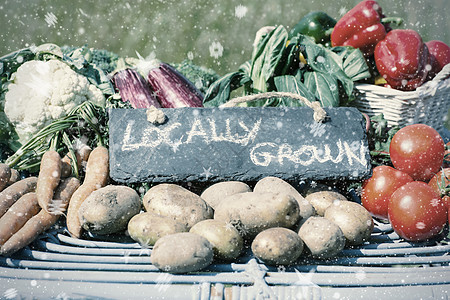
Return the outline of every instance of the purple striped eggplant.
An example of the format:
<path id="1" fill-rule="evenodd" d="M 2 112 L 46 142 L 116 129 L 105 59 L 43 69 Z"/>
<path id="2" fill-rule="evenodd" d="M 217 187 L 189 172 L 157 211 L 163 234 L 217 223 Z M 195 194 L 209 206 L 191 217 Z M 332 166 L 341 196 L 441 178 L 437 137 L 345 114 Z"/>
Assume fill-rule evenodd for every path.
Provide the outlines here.
<path id="1" fill-rule="evenodd" d="M 150 87 L 155 93 L 158 100 L 164 108 L 195 107 L 203 107 L 203 94 L 196 88 L 194 84 L 187 79 L 180 73 L 178 71 L 168 64 L 155 60 L 152 68 L 149 69 L 147 77 Z"/>
<path id="2" fill-rule="evenodd" d="M 161 108 L 161 105 L 158 101 L 155 95 L 150 88 L 149 84 L 136 70 L 129 68 L 120 70 L 113 75 L 113 82 L 121 97 L 123 102 L 129 102 L 133 108 L 149 108 L 153 106 L 157 108 Z"/>

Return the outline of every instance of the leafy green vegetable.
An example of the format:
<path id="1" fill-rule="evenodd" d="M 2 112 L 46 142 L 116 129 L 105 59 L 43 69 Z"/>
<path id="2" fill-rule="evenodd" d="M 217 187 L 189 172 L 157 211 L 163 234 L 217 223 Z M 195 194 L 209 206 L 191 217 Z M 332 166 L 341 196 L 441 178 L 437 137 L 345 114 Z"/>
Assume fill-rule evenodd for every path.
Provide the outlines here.
<path id="1" fill-rule="evenodd" d="M 108 146 L 108 118 L 106 109 L 110 107 L 119 107 L 120 101 L 116 101 L 112 84 L 104 71 L 105 65 L 101 66 L 100 61 L 108 62 L 108 54 L 112 64 L 116 56 L 110 52 L 84 47 L 72 49 L 70 53 L 63 53 L 57 45 L 47 44 L 39 46 L 33 46 L 12 53 L 0 58 L 0 76 L 1 80 L 0 93 L 0 159 L 19 170 L 25 170 L 31 173 L 38 171 L 41 155 L 49 149 L 53 148 L 62 153 L 73 151 L 73 142 L 77 140 L 86 141 L 92 148 L 100 144 Z M 89 101 L 84 102 L 67 113 L 65 117 L 55 120 L 34 135 L 29 141 L 21 146 L 16 140 L 15 131 L 3 111 L 4 96 L 7 91 L 11 76 L 23 62 L 34 60 L 48 60 L 51 59 L 58 59 L 69 65 L 74 71 L 86 77 L 90 82 L 98 87 L 107 99 L 106 107 L 100 107 Z"/>
<path id="2" fill-rule="evenodd" d="M 292 75 L 286 75 L 282 76 L 278 76 L 274 78 L 274 82 L 278 92 L 288 92 L 298 94 L 308 99 L 313 99 L 314 95 L 310 91 L 302 82 Z M 280 99 L 280 104 L 275 106 L 286 106 L 290 107 L 303 106 L 305 105 L 303 103 L 296 100 L 288 99 Z"/>
<path id="3" fill-rule="evenodd" d="M 208 106 L 220 105 L 228 101 L 232 91 L 244 85 L 244 94 L 251 94 L 275 91 L 299 93 L 311 101 L 319 101 L 324 106 L 337 106 L 346 104 L 354 98 L 353 91 L 355 81 L 367 78 L 371 76 L 368 65 L 360 50 L 347 47 L 340 47 L 336 49 L 329 49 L 320 44 L 316 44 L 313 38 L 299 34 L 288 41 L 288 34 L 285 28 L 280 25 L 262 37 L 253 50 L 252 57 L 246 68 L 241 67 L 239 71 L 230 73 L 218 80 L 206 93 L 204 103 Z M 294 101 L 286 99 L 270 99 L 251 102 L 246 106 L 295 106 L 300 105 Z"/>
<path id="4" fill-rule="evenodd" d="M 227 102 L 230 98 L 230 95 L 232 91 L 242 86 L 250 81 L 249 77 L 241 71 L 238 71 L 227 74 L 215 82 L 210 86 L 204 99 L 203 107 L 216 107 Z"/>
<path id="5" fill-rule="evenodd" d="M 113 72 L 117 68 L 117 64 L 121 56 L 113 52 L 103 49 L 88 48 L 87 45 L 82 47 L 62 46 L 61 49 L 64 55 L 68 57 L 72 57 L 76 52 L 81 52 L 88 63 L 93 64 L 102 70 L 106 74 Z"/>
<path id="6" fill-rule="evenodd" d="M 323 107 L 335 107 L 339 105 L 339 92 L 338 88 L 337 79 L 329 74 L 318 72 L 306 72 L 304 75 L 304 82 L 306 87 L 311 91 L 316 91 L 315 96 L 320 102 Z"/>
<path id="7" fill-rule="evenodd" d="M 268 92 L 268 82 L 273 75 L 283 55 L 283 51 L 285 49 L 288 38 L 288 32 L 284 27 L 280 25 L 264 37 L 257 47 L 252 57 L 251 75 L 251 79 L 253 83 L 252 87 L 254 92 Z"/>
<path id="8" fill-rule="evenodd" d="M 214 70 L 201 66 L 195 65 L 191 60 L 185 60 L 178 64 L 171 64 L 172 66 L 196 86 L 197 89 L 204 94 L 206 93 L 209 87 L 213 82 L 217 81 L 220 77 Z"/>
<path id="9" fill-rule="evenodd" d="M 73 148 L 72 141 L 79 140 L 87 140 L 89 145 L 93 148 L 98 145 L 107 145 L 107 140 L 108 132 L 106 111 L 89 101 L 86 101 L 73 109 L 64 117 L 54 121 L 35 134 L 29 141 L 24 144 L 12 155 L 4 162 L 19 170 L 27 170 L 31 172 L 37 172 L 40 164 L 40 158 L 48 149 L 53 148 L 58 151 L 62 151 L 66 152 Z"/>
<path id="10" fill-rule="evenodd" d="M 389 126 L 387 121 L 382 114 L 370 117 L 370 128 L 368 132 L 368 138 L 370 153 L 372 157 L 371 162 L 373 166 L 380 165 L 392 165 L 389 154 L 390 143 L 393 137 L 400 127 L 396 126 Z"/>

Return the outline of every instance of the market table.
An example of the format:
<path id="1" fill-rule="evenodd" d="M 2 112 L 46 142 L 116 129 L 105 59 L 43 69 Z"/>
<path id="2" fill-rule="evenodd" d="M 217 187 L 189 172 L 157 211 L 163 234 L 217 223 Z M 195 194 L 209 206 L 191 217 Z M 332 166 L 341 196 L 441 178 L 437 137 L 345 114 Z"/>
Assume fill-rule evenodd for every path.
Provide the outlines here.
<path id="1" fill-rule="evenodd" d="M 182 274 L 174 274 L 162 272 L 152 265 L 150 259 L 151 249 L 146 249 L 131 241 L 116 242 L 91 239 L 74 239 L 67 234 L 64 228 L 46 233 L 31 245 L 9 258 L 0 257 L 0 284 L 3 288 L 2 298 L 11 299 L 130 299 L 135 298 L 160 299 L 264 299 L 311 299 L 448 299 L 450 294 L 450 245 L 448 239 L 418 243 L 410 243 L 400 239 L 388 224 L 376 223 L 370 241 L 362 246 L 345 249 L 336 259 L 316 260 L 304 255 L 294 266 L 280 267 L 266 266 L 247 252 L 234 263 L 217 262 L 201 272 Z"/>

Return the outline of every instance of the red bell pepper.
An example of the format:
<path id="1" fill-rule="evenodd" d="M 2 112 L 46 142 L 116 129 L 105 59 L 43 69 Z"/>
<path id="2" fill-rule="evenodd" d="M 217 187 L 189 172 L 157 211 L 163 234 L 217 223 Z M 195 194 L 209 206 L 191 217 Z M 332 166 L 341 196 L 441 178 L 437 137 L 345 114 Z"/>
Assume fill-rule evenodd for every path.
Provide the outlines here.
<path id="1" fill-rule="evenodd" d="M 434 75 L 441 71 L 442 69 L 445 65 L 450 63 L 450 46 L 443 42 L 438 40 L 432 40 L 425 43 L 426 44 L 431 55 L 435 58 L 436 64 L 433 65 L 432 72 Z"/>
<path id="2" fill-rule="evenodd" d="M 381 22 L 384 17 L 381 6 L 375 0 L 366 0 L 359 3 L 344 15 L 336 24 L 331 35 L 331 40 L 332 46 L 351 46 L 355 48 L 359 48 L 366 57 L 372 55 L 375 47 L 378 42 L 384 39 L 388 28 Z"/>
<path id="3" fill-rule="evenodd" d="M 434 58 L 429 52 L 421 37 L 416 31 L 409 29 L 397 29 L 389 32 L 384 39 L 377 44 L 375 50 L 374 54 L 376 66 L 379 72 L 391 87 L 400 90 L 414 90 L 425 82 L 428 74 L 431 70 L 434 63 Z"/>

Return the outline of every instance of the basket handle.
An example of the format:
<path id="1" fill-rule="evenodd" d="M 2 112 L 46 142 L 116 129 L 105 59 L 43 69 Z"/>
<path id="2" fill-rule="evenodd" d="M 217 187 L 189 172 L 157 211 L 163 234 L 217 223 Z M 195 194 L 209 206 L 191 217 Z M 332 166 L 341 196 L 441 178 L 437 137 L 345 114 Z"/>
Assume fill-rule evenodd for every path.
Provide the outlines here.
<path id="1" fill-rule="evenodd" d="M 267 92 L 265 93 L 253 94 L 240 97 L 234 98 L 227 102 L 221 105 L 220 107 L 235 107 L 237 104 L 249 102 L 266 99 L 269 99 L 285 97 L 290 98 L 301 101 L 303 103 L 314 111 L 313 117 L 316 122 L 323 122 L 327 115 L 325 111 L 322 107 L 318 101 L 310 101 L 306 98 L 300 95 L 294 93 L 284 92 Z"/>

